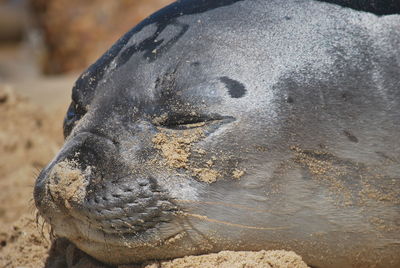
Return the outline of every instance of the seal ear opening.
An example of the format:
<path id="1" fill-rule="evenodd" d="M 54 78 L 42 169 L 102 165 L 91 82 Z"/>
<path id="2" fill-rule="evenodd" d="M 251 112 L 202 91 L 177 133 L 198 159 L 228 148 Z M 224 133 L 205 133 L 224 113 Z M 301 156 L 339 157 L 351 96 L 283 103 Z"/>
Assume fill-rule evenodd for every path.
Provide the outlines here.
<path id="1" fill-rule="evenodd" d="M 369 12 L 379 16 L 385 15 L 396 14 L 400 14 L 400 0 L 319 0 L 317 1 L 330 3 L 335 4 L 353 9 L 360 11 Z"/>

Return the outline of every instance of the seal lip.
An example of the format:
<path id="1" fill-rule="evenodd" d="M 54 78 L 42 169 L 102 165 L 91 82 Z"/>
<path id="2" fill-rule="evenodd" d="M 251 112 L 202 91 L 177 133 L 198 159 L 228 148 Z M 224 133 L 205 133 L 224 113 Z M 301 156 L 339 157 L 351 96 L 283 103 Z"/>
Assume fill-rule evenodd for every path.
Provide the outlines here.
<path id="1" fill-rule="evenodd" d="M 107 236 L 107 240 L 116 240 L 113 244 L 123 246 L 120 241 L 121 237 L 126 237 L 128 241 L 138 239 L 141 241 L 164 224 L 170 223 L 172 218 L 180 209 L 174 202 L 174 198 L 169 195 L 165 190 L 160 189 L 152 184 L 150 179 L 142 181 L 136 178 L 137 186 L 144 189 L 139 189 L 137 193 L 131 195 L 127 191 L 125 196 L 117 197 L 113 200 L 108 200 L 103 204 L 99 204 L 95 202 L 94 198 L 87 195 L 82 203 L 71 202 L 68 208 L 59 202 L 57 198 L 53 196 L 48 186 L 50 181 L 46 181 L 43 195 L 39 209 L 39 213 L 53 228 L 55 235 L 69 239 L 73 241 L 78 240 L 96 241 L 99 243 L 104 243 L 104 237 Z M 129 174 L 120 177 L 121 180 L 128 180 L 135 177 Z"/>
<path id="2" fill-rule="evenodd" d="M 57 219 L 63 224 L 51 224 L 55 227 L 54 232 L 57 237 L 64 237 L 76 244 L 79 248 L 84 247 L 89 244 L 90 248 L 94 243 L 102 247 L 108 246 L 123 248 L 131 248 L 147 246 L 158 246 L 160 242 L 185 230 L 176 227 L 172 228 L 167 228 L 171 234 L 166 234 L 160 231 L 162 224 L 167 223 L 163 221 L 159 221 L 158 224 L 145 230 L 133 233 L 129 232 L 118 232 L 112 233 L 100 228 L 93 228 L 94 226 L 81 218 L 77 217 L 71 213 L 68 217 L 60 215 L 62 218 Z"/>
<path id="3" fill-rule="evenodd" d="M 91 243 L 104 244 L 126 248 L 127 241 L 129 241 L 130 246 L 142 246 L 156 240 L 155 239 L 160 240 L 160 235 L 156 235 L 157 232 L 163 224 L 167 224 L 169 222 L 158 218 L 156 225 L 135 232 L 125 232 L 122 230 L 111 232 L 109 228 L 100 228 L 97 226 L 72 212 L 67 216 L 62 215 L 64 214 L 59 213 L 53 217 L 45 217 L 46 220 L 53 226 L 55 235 L 59 237 L 64 237 L 78 244 L 83 243 Z M 171 216 L 175 213 L 172 212 L 168 212 Z"/>
<path id="4" fill-rule="evenodd" d="M 158 227 L 163 223 L 167 223 L 171 220 L 169 218 L 179 211 L 178 207 L 174 203 L 166 194 L 159 191 L 155 191 L 142 195 L 138 195 L 125 199 L 122 196 L 120 200 L 103 205 L 99 205 L 86 201 L 84 204 L 73 209 L 70 214 L 74 219 L 78 220 L 77 224 L 82 224 L 82 219 L 85 219 L 84 224 L 90 225 L 90 228 L 94 228 L 100 230 L 104 233 L 112 235 L 136 235 Z"/>

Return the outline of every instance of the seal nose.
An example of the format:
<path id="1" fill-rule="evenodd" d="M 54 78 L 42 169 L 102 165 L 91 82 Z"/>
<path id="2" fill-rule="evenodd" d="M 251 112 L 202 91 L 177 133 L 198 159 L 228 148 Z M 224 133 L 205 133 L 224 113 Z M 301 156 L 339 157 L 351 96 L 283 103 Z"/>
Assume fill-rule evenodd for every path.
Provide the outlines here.
<path id="1" fill-rule="evenodd" d="M 108 168 L 113 165 L 114 161 L 113 157 L 117 149 L 112 141 L 103 136 L 96 135 L 88 132 L 84 132 L 77 135 L 68 140 L 63 148 L 51 163 L 41 171 L 36 181 L 34 189 L 34 198 L 36 206 L 42 214 L 49 213 L 50 203 L 57 203 L 58 208 L 69 209 L 75 206 L 83 203 L 86 195 L 86 188 L 90 181 L 95 175 L 95 171 L 100 171 Z"/>
<path id="2" fill-rule="evenodd" d="M 40 212 L 40 208 L 43 207 L 44 203 L 45 192 L 45 182 L 46 174 L 48 173 L 48 169 L 52 164 L 50 163 L 49 165 L 42 170 L 36 180 L 33 193 L 35 204 L 35 205 L 39 210 Z"/>

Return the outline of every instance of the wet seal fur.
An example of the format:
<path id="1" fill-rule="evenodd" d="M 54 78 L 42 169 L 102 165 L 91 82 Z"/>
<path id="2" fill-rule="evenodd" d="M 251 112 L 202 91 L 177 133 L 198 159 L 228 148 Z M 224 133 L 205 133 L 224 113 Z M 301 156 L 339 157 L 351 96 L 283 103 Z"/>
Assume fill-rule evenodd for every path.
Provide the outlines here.
<path id="1" fill-rule="evenodd" d="M 383 6 L 376 6 L 369 0 L 360 8 L 360 1 L 274 1 L 255 0 L 191 1 L 178 2 L 156 13 L 131 30 L 77 80 L 72 93 L 72 102 L 64 122 L 65 144 L 55 158 L 39 175 L 34 192 L 35 203 L 40 213 L 53 228 L 57 236 L 66 238 L 94 258 L 110 264 L 135 263 L 151 259 L 163 259 L 228 250 L 289 249 L 301 254 L 309 265 L 324 267 L 400 267 L 400 261 L 400 78 L 400 8 L 392 1 L 382 1 Z"/>

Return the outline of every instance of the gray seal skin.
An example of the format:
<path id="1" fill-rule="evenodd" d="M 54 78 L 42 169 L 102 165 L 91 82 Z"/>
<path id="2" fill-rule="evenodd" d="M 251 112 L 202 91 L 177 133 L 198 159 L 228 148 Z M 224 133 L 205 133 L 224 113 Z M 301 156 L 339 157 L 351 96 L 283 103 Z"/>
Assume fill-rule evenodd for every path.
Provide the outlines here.
<path id="1" fill-rule="evenodd" d="M 229 250 L 288 249 L 299 253 L 308 264 L 317 267 L 400 267 L 400 20 L 399 9 L 376 8 L 366 0 L 365 10 L 348 1 L 337 2 L 264 0 L 220 1 L 179 1 L 152 15 L 125 35 L 77 80 L 72 92 L 72 102 L 64 122 L 65 144 L 55 158 L 39 175 L 34 190 L 35 203 L 40 213 L 51 226 L 57 236 L 66 238 L 94 258 L 109 264 L 123 264 Z M 214 176 L 215 182 L 207 183 L 202 180 L 203 171 Z M 168 158 L 168 144 L 178 157 Z"/>

